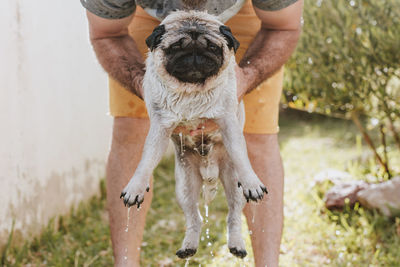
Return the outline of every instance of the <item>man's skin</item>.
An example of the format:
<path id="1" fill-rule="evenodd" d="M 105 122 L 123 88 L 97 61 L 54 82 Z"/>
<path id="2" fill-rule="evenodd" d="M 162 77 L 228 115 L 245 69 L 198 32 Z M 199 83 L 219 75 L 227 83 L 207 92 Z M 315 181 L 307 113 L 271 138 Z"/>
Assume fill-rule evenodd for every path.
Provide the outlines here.
<path id="1" fill-rule="evenodd" d="M 110 221 L 111 236 L 115 260 L 115 266 L 139 266 L 140 250 L 146 215 L 151 203 L 152 189 L 145 196 L 145 200 L 140 210 L 132 209 L 130 215 L 129 233 L 125 232 L 127 217 L 127 209 L 119 198 L 121 191 L 132 176 L 141 157 L 141 153 L 149 125 L 149 119 L 122 117 L 115 117 L 114 122 L 112 143 L 107 166 L 107 199 Z M 280 155 L 277 134 L 245 134 L 250 161 L 256 173 L 263 183 L 267 186 L 269 193 L 268 197 L 258 205 L 251 206 L 247 205 L 244 210 L 249 227 L 252 233 L 251 237 L 256 266 L 263 266 L 273 267 L 278 266 L 279 254 L 283 223 L 283 168 Z M 288 7 L 277 11 L 265 11 L 255 8 L 255 12 L 262 23 L 261 28 L 236 69 L 237 73 L 238 95 L 239 99 L 277 71 L 288 59 L 296 46 L 301 30 L 300 20 L 304 1 L 300 0 Z M 87 12 L 90 29 L 90 36 L 94 49 L 101 64 L 105 70 L 133 93 L 143 98 L 142 78 L 144 73 L 143 68 L 143 60 L 134 41 L 128 34 L 128 26 L 134 15 L 119 20 L 107 20 Z M 217 127 L 212 121 L 208 121 L 205 126 L 207 131 L 212 131 Z M 196 134 L 199 132 L 193 131 L 189 134 Z"/>

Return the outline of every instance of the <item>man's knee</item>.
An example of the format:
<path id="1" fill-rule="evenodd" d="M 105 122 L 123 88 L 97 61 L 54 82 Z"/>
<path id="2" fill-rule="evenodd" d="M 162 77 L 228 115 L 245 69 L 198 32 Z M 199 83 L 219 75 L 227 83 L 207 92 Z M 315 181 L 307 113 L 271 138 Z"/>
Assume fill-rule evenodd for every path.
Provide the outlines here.
<path id="1" fill-rule="evenodd" d="M 247 145 L 248 152 L 252 154 L 261 154 L 257 156 L 267 155 L 265 154 L 276 155 L 280 155 L 279 149 L 278 134 L 257 134 L 245 133 L 245 137 Z"/>
<path id="2" fill-rule="evenodd" d="M 149 127 L 149 120 L 146 118 L 117 117 L 116 117 L 114 120 L 112 140 L 112 148 L 124 147 L 128 149 L 129 147 L 142 146 L 145 140 Z"/>

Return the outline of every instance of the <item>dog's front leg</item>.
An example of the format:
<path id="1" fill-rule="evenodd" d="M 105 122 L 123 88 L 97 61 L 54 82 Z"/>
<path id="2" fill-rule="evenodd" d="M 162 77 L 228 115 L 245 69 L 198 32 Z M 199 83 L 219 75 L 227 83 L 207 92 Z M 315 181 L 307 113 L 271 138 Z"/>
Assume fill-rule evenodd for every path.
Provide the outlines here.
<path id="1" fill-rule="evenodd" d="M 216 121 L 220 128 L 224 145 L 237 171 L 239 178 L 238 186 L 242 188 L 245 197 L 247 201 L 251 200 L 256 201 L 263 198 L 264 192 L 267 193 L 267 190 L 264 184 L 258 178 L 251 166 L 247 153 L 246 143 L 243 134 L 236 116 L 230 114 L 216 120 Z"/>
<path id="2" fill-rule="evenodd" d="M 170 136 L 174 127 L 165 127 L 161 125 L 157 119 L 151 119 L 150 124 L 150 129 L 145 142 L 141 160 L 133 176 L 122 192 L 121 195 L 126 206 L 137 205 L 138 209 L 143 202 L 145 193 L 149 191 L 150 182 L 150 178 L 154 169 L 160 161 L 168 145 Z"/>

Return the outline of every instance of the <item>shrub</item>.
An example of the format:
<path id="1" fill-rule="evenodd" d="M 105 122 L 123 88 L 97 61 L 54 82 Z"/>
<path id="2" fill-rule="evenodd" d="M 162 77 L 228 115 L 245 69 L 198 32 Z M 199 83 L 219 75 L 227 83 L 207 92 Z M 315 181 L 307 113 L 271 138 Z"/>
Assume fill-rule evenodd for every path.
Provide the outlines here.
<path id="1" fill-rule="evenodd" d="M 400 150 L 400 140 L 398 132 L 400 125 L 400 5 L 397 0 L 322 0 L 310 1 L 306 0 L 304 10 L 304 24 L 302 37 L 294 55 L 287 65 L 287 73 L 285 83 L 285 96 L 287 103 L 290 107 L 303 109 L 328 115 L 352 119 L 362 133 L 365 140 L 374 152 L 376 158 L 390 178 L 387 151 L 387 136 L 391 136 Z M 381 145 L 379 151 L 370 137 L 369 131 L 375 128 L 379 130 Z"/>

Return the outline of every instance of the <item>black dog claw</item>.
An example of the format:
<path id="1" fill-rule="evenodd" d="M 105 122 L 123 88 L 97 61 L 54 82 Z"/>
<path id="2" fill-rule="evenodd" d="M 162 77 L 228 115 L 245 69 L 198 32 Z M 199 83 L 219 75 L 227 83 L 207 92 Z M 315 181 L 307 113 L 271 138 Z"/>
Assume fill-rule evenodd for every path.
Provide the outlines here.
<path id="1" fill-rule="evenodd" d="M 247 253 L 246 250 L 237 249 L 236 247 L 232 248 L 229 248 L 230 252 L 237 257 L 242 258 L 246 257 Z"/>
<path id="2" fill-rule="evenodd" d="M 242 187 L 241 186 L 241 183 L 239 181 L 238 183 L 238 188 Z"/>
<path id="3" fill-rule="evenodd" d="M 181 249 L 176 252 L 176 254 L 177 256 L 182 259 L 193 256 L 196 253 L 197 249 Z"/>
<path id="4" fill-rule="evenodd" d="M 124 197 L 126 194 L 127 193 L 121 192 L 120 199 Z"/>
<path id="5" fill-rule="evenodd" d="M 148 187 L 147 186 L 146 191 L 149 192 L 150 188 Z"/>
<path id="6" fill-rule="evenodd" d="M 260 186 L 263 192 L 266 192 L 264 193 L 268 194 L 267 188 L 265 187 Z"/>

